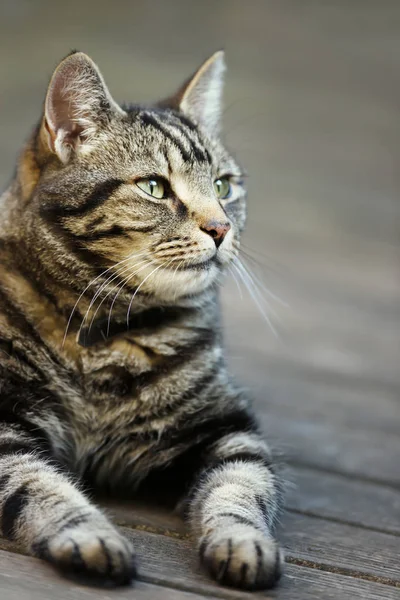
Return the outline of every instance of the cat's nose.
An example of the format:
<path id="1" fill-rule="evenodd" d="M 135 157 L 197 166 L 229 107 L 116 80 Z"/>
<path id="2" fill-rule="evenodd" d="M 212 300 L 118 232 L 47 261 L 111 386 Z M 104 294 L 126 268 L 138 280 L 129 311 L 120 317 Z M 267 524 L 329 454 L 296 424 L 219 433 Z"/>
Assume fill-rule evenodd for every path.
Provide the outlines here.
<path id="1" fill-rule="evenodd" d="M 217 248 L 220 246 L 229 230 L 230 230 L 231 226 L 229 222 L 220 222 L 216 220 L 212 220 L 200 227 L 201 230 L 209 234 L 213 239 Z"/>

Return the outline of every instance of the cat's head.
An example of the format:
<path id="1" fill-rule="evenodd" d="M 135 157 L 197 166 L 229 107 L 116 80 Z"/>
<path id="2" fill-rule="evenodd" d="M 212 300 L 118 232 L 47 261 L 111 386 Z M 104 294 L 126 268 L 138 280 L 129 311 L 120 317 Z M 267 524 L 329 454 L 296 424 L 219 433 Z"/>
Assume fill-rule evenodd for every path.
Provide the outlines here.
<path id="1" fill-rule="evenodd" d="M 121 107 L 113 100 L 99 70 L 90 58 L 80 51 L 65 58 L 56 69 L 49 86 L 45 103 L 44 116 L 38 135 L 40 172 L 33 196 L 32 210 L 37 210 L 37 231 L 51 246 L 53 237 L 58 239 L 54 257 L 57 261 L 63 239 L 69 252 L 77 251 L 76 257 L 82 264 L 82 278 L 87 267 L 112 268 L 106 273 L 116 273 L 116 282 L 125 282 L 125 290 L 138 289 L 162 301 L 199 294 L 216 283 L 223 269 L 234 258 L 245 219 L 245 192 L 241 169 L 220 141 L 221 101 L 225 66 L 223 52 L 218 52 L 205 62 L 174 96 L 154 106 L 146 107 L 137 106 Z"/>

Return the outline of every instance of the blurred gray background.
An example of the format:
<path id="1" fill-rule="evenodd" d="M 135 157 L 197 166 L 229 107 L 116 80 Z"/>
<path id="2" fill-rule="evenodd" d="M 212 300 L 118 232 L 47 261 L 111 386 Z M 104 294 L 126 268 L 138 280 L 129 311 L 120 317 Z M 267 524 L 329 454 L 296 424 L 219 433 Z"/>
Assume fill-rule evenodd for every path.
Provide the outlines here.
<path id="1" fill-rule="evenodd" d="M 99 65 L 114 97 L 120 101 L 151 101 L 172 92 L 212 51 L 224 47 L 228 64 L 224 137 L 249 173 L 249 219 L 244 249 L 257 261 L 249 261 L 270 290 L 288 303 L 288 308 L 264 294 L 277 316 L 272 318 L 279 335 L 275 337 L 246 292 L 242 301 L 233 281 L 225 289 L 226 321 L 232 366 L 254 393 L 259 406 L 269 405 L 263 422 L 278 442 L 296 462 L 385 480 L 387 436 L 399 435 L 399 337 L 400 333 L 399 230 L 400 46 L 400 2 L 396 0 L 185 0 L 111 1 L 0 0 L 0 182 L 3 187 L 13 171 L 16 154 L 40 114 L 48 80 L 57 62 L 74 47 L 87 52 Z M 371 445 L 375 462 L 371 468 Z"/>

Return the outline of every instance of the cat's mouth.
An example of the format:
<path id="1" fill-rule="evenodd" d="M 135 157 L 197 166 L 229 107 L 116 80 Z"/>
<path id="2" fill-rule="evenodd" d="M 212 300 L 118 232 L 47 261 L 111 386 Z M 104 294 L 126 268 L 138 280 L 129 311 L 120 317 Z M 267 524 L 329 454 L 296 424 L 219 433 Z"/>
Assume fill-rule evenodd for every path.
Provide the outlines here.
<path id="1" fill-rule="evenodd" d="M 170 269 L 180 271 L 203 271 L 209 269 L 213 264 L 217 264 L 218 262 L 216 255 L 212 256 L 214 257 L 207 258 L 195 263 L 193 262 L 188 262 L 184 264 L 180 264 L 176 267 L 170 267 Z"/>
<path id="2" fill-rule="evenodd" d="M 164 301 L 174 301 L 184 296 L 202 293 L 212 285 L 220 272 L 220 268 L 216 256 L 212 256 L 196 262 L 192 259 L 168 264 L 161 266 L 148 281 L 151 292 Z"/>

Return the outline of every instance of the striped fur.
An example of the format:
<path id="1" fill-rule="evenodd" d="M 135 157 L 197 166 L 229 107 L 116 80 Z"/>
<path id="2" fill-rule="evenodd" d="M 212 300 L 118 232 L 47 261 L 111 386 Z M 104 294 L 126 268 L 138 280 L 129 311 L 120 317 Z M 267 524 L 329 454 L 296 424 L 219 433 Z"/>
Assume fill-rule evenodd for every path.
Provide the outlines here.
<path id="1" fill-rule="evenodd" d="M 214 577 L 226 584 L 252 590 L 272 586 L 280 576 L 281 558 L 273 533 L 282 493 L 269 448 L 260 435 L 246 397 L 237 389 L 226 369 L 222 344 L 218 290 L 224 269 L 236 255 L 245 220 L 245 193 L 241 169 L 221 143 L 218 135 L 223 66 L 222 53 L 210 58 L 175 96 L 152 107 L 119 107 L 113 100 L 96 65 L 83 53 L 73 53 L 60 64 L 51 80 L 41 120 L 21 154 L 14 179 L 1 198 L 0 251 L 0 509 L 2 534 L 69 574 L 100 583 L 127 584 L 135 575 L 134 550 L 86 495 L 81 484 L 128 497 L 153 480 L 160 498 L 175 483 L 198 546 L 200 559 Z M 148 197 L 135 183 L 145 177 L 162 177 L 165 182 L 165 198 Z M 230 180 L 232 193 L 228 199 L 216 199 L 213 180 L 225 176 Z"/>

